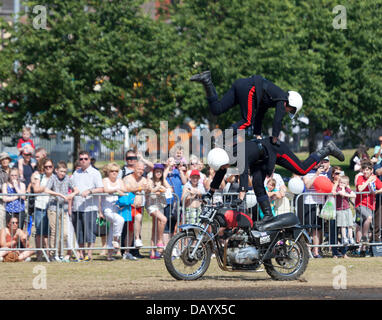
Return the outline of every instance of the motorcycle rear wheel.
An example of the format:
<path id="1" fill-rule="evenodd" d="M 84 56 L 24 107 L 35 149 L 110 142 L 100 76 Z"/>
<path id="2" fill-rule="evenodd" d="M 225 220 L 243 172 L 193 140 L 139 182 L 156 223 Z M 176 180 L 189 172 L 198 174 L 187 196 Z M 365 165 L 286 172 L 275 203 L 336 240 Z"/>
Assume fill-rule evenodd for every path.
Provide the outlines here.
<path id="1" fill-rule="evenodd" d="M 203 276 L 209 267 L 212 253 L 211 248 L 208 244 L 202 242 L 193 260 L 188 256 L 193 250 L 197 240 L 194 233 L 191 232 L 184 231 L 173 236 L 167 245 L 164 254 L 164 260 L 166 268 L 173 277 L 178 280 L 185 280 L 189 281 L 198 279 Z"/>
<path id="2" fill-rule="evenodd" d="M 270 275 L 272 279 L 280 281 L 288 281 L 297 280 L 305 271 L 307 267 L 309 259 L 309 250 L 304 238 L 301 236 L 297 242 L 293 239 L 286 239 L 284 240 L 287 244 L 288 253 L 286 257 L 281 257 L 269 259 L 264 261 L 264 265 L 266 272 Z"/>

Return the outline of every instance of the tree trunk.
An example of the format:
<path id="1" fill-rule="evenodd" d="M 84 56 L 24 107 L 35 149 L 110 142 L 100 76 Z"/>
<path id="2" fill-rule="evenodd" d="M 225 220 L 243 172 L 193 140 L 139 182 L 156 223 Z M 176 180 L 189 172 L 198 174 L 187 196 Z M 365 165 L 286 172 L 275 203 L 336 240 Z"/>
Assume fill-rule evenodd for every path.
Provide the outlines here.
<path id="1" fill-rule="evenodd" d="M 77 161 L 79 152 L 80 152 L 81 133 L 80 130 L 76 129 L 75 129 L 73 132 L 74 141 L 73 148 L 73 158 L 72 156 L 73 162 L 73 171 L 75 168 L 75 162 Z"/>

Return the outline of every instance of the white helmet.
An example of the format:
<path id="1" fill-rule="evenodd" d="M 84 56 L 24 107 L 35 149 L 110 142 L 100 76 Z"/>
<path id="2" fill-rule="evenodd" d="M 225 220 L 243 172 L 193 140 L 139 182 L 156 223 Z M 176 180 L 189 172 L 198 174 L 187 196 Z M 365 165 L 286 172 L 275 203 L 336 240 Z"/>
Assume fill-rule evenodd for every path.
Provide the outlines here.
<path id="1" fill-rule="evenodd" d="M 288 91 L 288 105 L 295 108 L 295 112 L 289 114 L 290 118 L 293 119 L 294 117 L 299 111 L 302 108 L 303 104 L 303 100 L 301 96 L 298 92 L 294 91 Z"/>
<path id="2" fill-rule="evenodd" d="M 215 148 L 209 151 L 207 159 L 208 163 L 208 164 L 214 171 L 218 171 L 223 165 L 229 164 L 229 158 L 228 154 L 224 149 L 220 148 Z"/>

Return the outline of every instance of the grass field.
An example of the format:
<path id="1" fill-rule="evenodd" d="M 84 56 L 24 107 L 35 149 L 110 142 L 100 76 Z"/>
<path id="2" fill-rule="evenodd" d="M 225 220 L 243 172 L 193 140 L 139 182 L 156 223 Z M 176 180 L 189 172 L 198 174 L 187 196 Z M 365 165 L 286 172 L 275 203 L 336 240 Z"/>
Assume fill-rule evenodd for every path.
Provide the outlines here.
<path id="1" fill-rule="evenodd" d="M 278 282 L 270 279 L 266 272 L 244 273 L 234 273 L 224 272 L 219 269 L 215 260 L 212 261 L 209 269 L 201 280 L 189 282 L 175 280 L 170 276 L 165 268 L 163 260 L 150 260 L 146 258 L 138 261 L 130 261 L 120 260 L 111 262 L 101 261 L 74 263 L 2 263 L 0 271 L 0 299 L 76 299 L 134 299 L 177 300 L 212 299 L 328 299 L 382 299 L 382 258 L 316 259 L 310 259 L 307 270 L 298 281 L 286 282 Z M 40 280 L 45 276 L 46 288 L 40 289 L 44 283 Z M 339 281 L 339 271 L 342 275 Z"/>
<path id="2" fill-rule="evenodd" d="M 106 261 L 99 256 L 97 251 L 92 262 L 52 263 L 31 262 L 27 263 L 2 263 L 0 270 L 0 299 L 10 300 L 59 299 L 134 299 L 177 300 L 212 299 L 311 299 L 323 300 L 338 299 L 382 299 L 382 258 L 311 259 L 306 271 L 298 281 L 286 282 L 273 282 L 266 272 L 244 273 L 238 272 L 232 273 L 220 271 L 214 258 L 210 268 L 201 280 L 190 282 L 176 281 L 169 275 L 162 260 L 149 260 L 149 249 L 140 249 L 145 258 L 138 261 L 128 261 L 119 259 L 111 262 Z M 349 170 L 349 160 L 355 150 L 345 150 L 346 160 L 342 163 L 332 158 L 331 165 L 340 165 L 350 177 L 354 177 Z M 145 245 L 149 245 L 150 229 L 150 219 L 145 215 L 143 235 Z M 278 167 L 277 172 L 285 176 L 291 176 L 286 170 Z M 308 153 L 299 153 L 299 159 L 307 158 Z M 340 282 L 337 278 L 338 272 L 343 275 Z M 100 169 L 104 162 L 96 164 Z M 339 284 L 343 289 L 334 289 Z"/>

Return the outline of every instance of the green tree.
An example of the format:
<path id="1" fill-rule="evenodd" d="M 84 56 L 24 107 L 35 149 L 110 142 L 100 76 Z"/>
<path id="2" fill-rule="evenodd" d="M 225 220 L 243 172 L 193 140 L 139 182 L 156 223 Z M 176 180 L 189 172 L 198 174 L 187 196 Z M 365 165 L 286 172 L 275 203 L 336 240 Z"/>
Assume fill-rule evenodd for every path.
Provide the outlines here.
<path id="1" fill-rule="evenodd" d="M 309 130 L 309 146 L 311 153 L 316 147 L 316 134 L 328 127 L 338 133 L 340 128 L 354 141 L 365 138 L 365 128 L 373 129 L 380 128 L 381 106 L 379 99 L 382 81 L 380 69 L 376 67 L 381 57 L 381 40 L 379 24 L 381 19 L 381 0 L 364 1 L 345 1 L 347 29 L 335 29 L 332 24 L 337 14 L 333 10 L 338 3 L 331 0 L 287 0 L 281 1 L 275 0 L 263 1 L 259 0 L 219 1 L 196 0 L 178 2 L 173 8 L 172 20 L 181 37 L 187 44 L 187 50 L 183 53 L 189 62 L 188 67 L 191 74 L 210 68 L 217 91 L 220 96 L 229 88 L 235 79 L 259 73 L 285 90 L 296 90 L 302 93 L 304 101 L 303 113 L 310 119 Z M 202 119 L 204 115 L 212 124 L 216 123 L 225 128 L 240 117 L 238 107 L 215 119 L 210 115 L 201 86 L 194 85 L 185 99 L 185 108 Z M 271 111 L 267 116 L 264 131 L 269 127 L 273 115 Z M 195 95 L 195 88 L 200 93 Z"/>
<path id="2" fill-rule="evenodd" d="M 12 127 L 17 131 L 23 122 L 35 123 L 41 134 L 60 131 L 74 138 L 74 161 L 78 153 L 81 136 L 87 135 L 113 145 L 113 136 L 123 126 L 139 119 L 142 126 L 157 128 L 160 121 L 164 115 L 169 121 L 169 125 L 173 127 L 183 117 L 176 114 L 176 98 L 174 91 L 178 61 L 175 51 L 174 32 L 167 23 L 153 19 L 142 11 L 142 1 L 134 0 L 107 1 L 101 0 L 72 0 L 68 1 L 51 0 L 43 2 L 28 1 L 29 9 L 38 4 L 46 6 L 48 14 L 46 30 L 33 28 L 33 20 L 36 16 L 31 9 L 24 15 L 26 22 L 17 24 L 17 32 L 13 31 L 4 53 L 19 62 L 18 73 L 9 72 L 7 79 L 8 86 L 0 92 L 2 101 L 18 100 L 20 104 L 16 112 L 10 115 L 2 113 L 0 117 L 1 130 L 5 128 L 4 121 L 9 121 L 10 116 L 17 118 L 19 122 Z M 107 137 L 102 134 L 109 128 L 113 130 L 111 136 Z"/>

